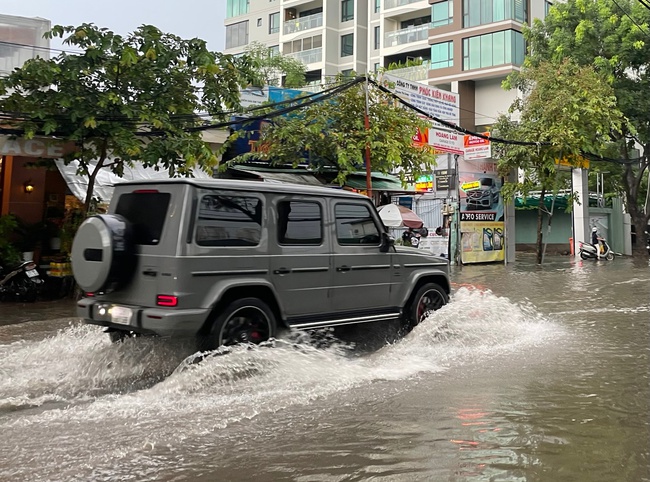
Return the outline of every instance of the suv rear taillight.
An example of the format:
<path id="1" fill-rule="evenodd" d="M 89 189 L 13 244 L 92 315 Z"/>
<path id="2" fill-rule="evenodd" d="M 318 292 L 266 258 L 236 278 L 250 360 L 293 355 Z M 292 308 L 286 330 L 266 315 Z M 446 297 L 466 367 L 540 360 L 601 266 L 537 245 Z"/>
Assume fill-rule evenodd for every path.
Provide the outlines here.
<path id="1" fill-rule="evenodd" d="M 169 295 L 157 295 L 157 299 L 156 303 L 158 306 L 169 307 L 176 307 L 178 304 L 178 298 L 177 296 Z"/>

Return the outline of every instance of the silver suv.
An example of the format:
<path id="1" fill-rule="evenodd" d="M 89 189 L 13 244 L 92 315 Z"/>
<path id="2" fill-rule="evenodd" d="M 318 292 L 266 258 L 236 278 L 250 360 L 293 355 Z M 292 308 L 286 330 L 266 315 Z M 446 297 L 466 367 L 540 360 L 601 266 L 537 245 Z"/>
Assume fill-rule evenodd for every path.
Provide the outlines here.
<path id="1" fill-rule="evenodd" d="M 87 294 L 78 303 L 78 314 L 88 323 L 105 326 L 113 342 L 136 334 L 155 334 L 163 336 L 198 336 L 204 348 L 239 343 L 258 343 L 275 336 L 279 328 L 307 329 L 400 319 L 408 330 L 448 301 L 450 290 L 448 261 L 412 248 L 395 247 L 369 198 L 342 190 L 250 181 L 174 179 L 168 181 L 132 182 L 117 185 L 107 214 L 90 217 L 78 229 L 72 248 L 72 266 L 77 283 Z"/>

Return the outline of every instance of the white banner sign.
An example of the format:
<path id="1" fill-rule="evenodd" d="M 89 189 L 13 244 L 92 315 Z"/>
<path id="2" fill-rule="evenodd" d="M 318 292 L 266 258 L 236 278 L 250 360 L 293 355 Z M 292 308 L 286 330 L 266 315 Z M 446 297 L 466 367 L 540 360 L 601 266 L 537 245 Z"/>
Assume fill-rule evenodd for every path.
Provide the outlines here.
<path id="1" fill-rule="evenodd" d="M 491 144 L 489 140 L 477 136 L 465 135 L 464 138 L 464 156 L 465 160 L 471 160 L 486 159 L 491 157 Z"/>
<path id="2" fill-rule="evenodd" d="M 429 144 L 438 150 L 461 155 L 464 155 L 464 136 L 458 132 L 433 128 L 429 128 Z"/>
<path id="3" fill-rule="evenodd" d="M 416 82 L 409 81 L 389 74 L 383 74 L 380 80 L 380 82 L 396 94 L 411 104 L 430 115 L 435 116 L 443 120 L 456 124 L 459 122 L 459 95 L 454 93 Z"/>

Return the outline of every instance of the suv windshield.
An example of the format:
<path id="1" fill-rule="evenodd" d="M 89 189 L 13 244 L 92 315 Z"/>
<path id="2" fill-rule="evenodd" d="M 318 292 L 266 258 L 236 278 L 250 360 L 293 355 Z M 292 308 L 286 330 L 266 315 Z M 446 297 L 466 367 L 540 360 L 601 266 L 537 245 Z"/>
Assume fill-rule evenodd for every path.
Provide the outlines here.
<path id="1" fill-rule="evenodd" d="M 120 196 L 115 212 L 129 220 L 133 225 L 134 229 L 135 243 L 142 245 L 157 245 L 160 240 L 171 196 L 169 193 L 162 193 L 154 191 L 135 191 Z"/>

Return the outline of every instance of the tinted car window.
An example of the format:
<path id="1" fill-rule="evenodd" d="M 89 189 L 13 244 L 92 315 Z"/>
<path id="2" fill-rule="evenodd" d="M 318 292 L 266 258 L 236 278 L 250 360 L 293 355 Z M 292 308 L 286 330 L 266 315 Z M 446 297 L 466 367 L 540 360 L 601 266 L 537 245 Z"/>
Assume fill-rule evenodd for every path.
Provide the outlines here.
<path id="1" fill-rule="evenodd" d="M 378 245 L 380 240 L 379 231 L 367 206 L 341 203 L 335 206 L 335 210 L 337 237 L 339 244 L 344 245 L 356 245 L 361 244 Z"/>
<path id="2" fill-rule="evenodd" d="M 283 201 L 278 204 L 278 240 L 281 244 L 312 245 L 319 245 L 322 241 L 322 217 L 320 204 L 313 202 L 293 202 Z"/>
<path id="3" fill-rule="evenodd" d="M 203 246 L 254 246 L 259 244 L 261 238 L 262 208 L 262 201 L 256 197 L 212 195 L 204 195 L 200 203 L 196 228 L 196 243 Z"/>
<path id="4" fill-rule="evenodd" d="M 162 193 L 153 191 L 149 192 L 145 191 L 122 194 L 119 198 L 115 213 L 123 216 L 133 224 L 135 240 L 135 244 L 148 245 L 157 245 L 160 240 L 171 196 L 169 193 Z"/>

